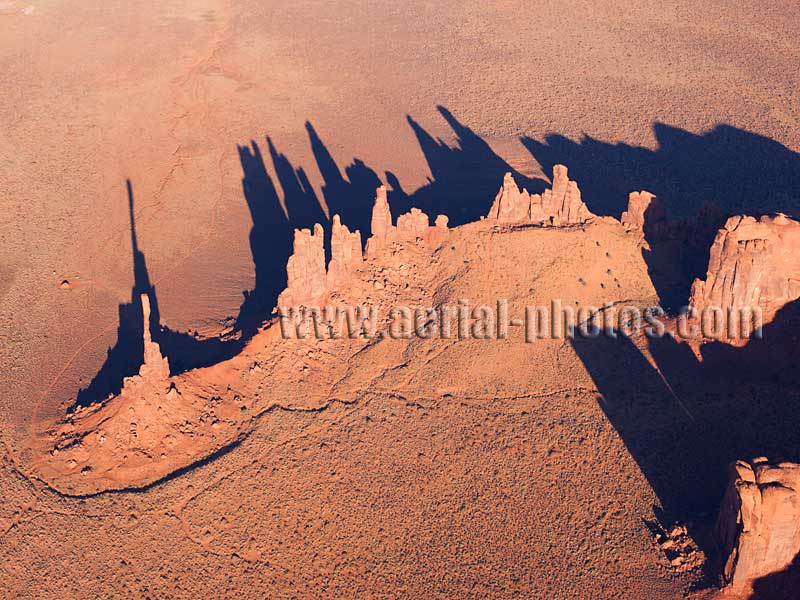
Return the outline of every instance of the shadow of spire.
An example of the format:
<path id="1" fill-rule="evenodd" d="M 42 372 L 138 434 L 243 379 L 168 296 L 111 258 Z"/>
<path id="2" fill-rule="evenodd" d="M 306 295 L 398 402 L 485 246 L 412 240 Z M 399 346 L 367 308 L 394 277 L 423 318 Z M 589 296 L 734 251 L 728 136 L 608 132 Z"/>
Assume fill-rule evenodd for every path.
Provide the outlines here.
<path id="1" fill-rule="evenodd" d="M 144 253 L 139 246 L 135 224 L 134 198 L 132 184 L 128 178 L 126 185 L 129 213 L 133 271 L 133 283 L 130 302 L 120 304 L 118 309 L 119 319 L 116 344 L 108 350 L 106 360 L 88 386 L 78 391 L 75 404 L 72 409 L 101 401 L 120 392 L 125 378 L 137 374 L 144 359 L 142 294 L 147 294 L 151 307 L 149 327 L 154 340 L 160 345 L 162 353 L 169 361 L 171 375 L 209 365 L 231 357 L 240 351 L 246 339 L 244 335 L 229 339 L 215 338 L 199 339 L 187 333 L 175 331 L 160 325 L 160 314 L 155 286 L 151 282 Z"/>
<path id="2" fill-rule="evenodd" d="M 719 125 L 706 133 L 696 134 L 656 121 L 652 127 L 657 144 L 655 149 L 602 141 L 587 135 L 577 141 L 558 135 L 547 135 L 542 142 L 525 136 L 521 142 L 546 171 L 558 163 L 568 165 L 571 177 L 579 183 L 585 203 L 593 213 L 618 218 L 627 207 L 628 194 L 633 191 L 646 190 L 656 195 L 671 219 L 686 219 L 683 239 L 666 240 L 644 233 L 651 250 L 644 254 L 653 282 L 664 305 L 673 308 L 687 304 L 691 282 L 697 277 L 702 277 L 708 264 L 710 248 L 717 231 L 729 216 L 736 214 L 758 215 L 769 213 L 782 212 L 794 217 L 800 217 L 800 155 L 772 139 L 728 125 Z"/>
<path id="3" fill-rule="evenodd" d="M 235 326 L 247 338 L 251 337 L 271 312 L 281 291 L 286 287 L 286 264 L 292 248 L 293 236 L 286 206 L 281 201 L 275 186 L 268 173 L 258 144 L 251 140 L 250 146 L 237 146 L 243 172 L 242 189 L 252 220 L 249 240 L 255 275 L 255 285 L 252 290 L 244 292 L 244 297 Z"/>
<path id="4" fill-rule="evenodd" d="M 139 249 L 135 226 L 134 207 L 134 199 L 131 181 L 127 179 L 126 184 L 130 221 L 130 231 L 132 251 L 133 284 L 130 302 L 118 305 L 118 319 L 117 340 L 114 346 L 109 349 L 104 364 L 86 388 L 79 390 L 76 401 L 76 406 L 84 406 L 105 399 L 108 395 L 120 393 L 124 378 L 135 375 L 143 361 L 144 355 L 141 294 L 146 293 L 150 297 L 152 306 L 155 295 L 150 281 L 144 254 Z"/>
<path id="5" fill-rule="evenodd" d="M 800 155 L 772 139 L 722 123 L 706 133 L 696 134 L 656 121 L 652 129 L 658 146 L 654 149 L 619 143 L 604 142 L 586 135 L 577 141 L 555 134 L 545 135 L 543 142 L 526 136 L 520 140 L 545 170 L 551 170 L 556 163 L 568 165 L 572 179 L 578 180 L 588 207 L 593 213 L 618 218 L 626 208 L 628 192 L 646 190 L 655 194 L 672 217 L 692 217 L 704 204 L 713 203 L 726 215 L 741 213 L 752 214 L 781 212 L 800 218 Z"/>
<path id="6" fill-rule="evenodd" d="M 342 222 L 352 230 L 358 229 L 362 235 L 362 246 L 366 246 L 366 241 L 371 234 L 371 214 L 376 189 L 382 183 L 376 172 L 370 168 L 360 159 L 354 158 L 352 164 L 345 167 L 345 178 L 327 147 L 311 123 L 307 121 L 305 127 L 308 134 L 312 152 L 323 180 L 322 193 L 331 216 L 338 214 Z"/>
<path id="7" fill-rule="evenodd" d="M 277 150 L 271 138 L 267 136 L 267 142 L 270 155 L 279 183 L 283 191 L 283 200 L 289 220 L 294 228 L 313 228 L 315 223 L 328 223 L 328 218 L 323 210 L 303 168 L 295 168 L 286 156 Z"/>
<path id="8" fill-rule="evenodd" d="M 545 187 L 544 181 L 523 176 L 492 150 L 489 144 L 468 127 L 463 124 L 445 107 L 438 105 L 437 110 L 455 133 L 457 146 L 451 147 L 441 139 L 434 137 L 408 114 L 407 120 L 415 135 L 431 172 L 431 176 L 427 184 L 410 195 L 403 194 L 398 182 L 399 193 L 395 193 L 392 204 L 397 204 L 399 212 L 404 212 L 413 206 L 420 208 L 432 218 L 439 214 L 448 215 L 451 227 L 478 220 L 487 214 L 506 173 L 511 172 L 518 184 L 533 193 L 540 193 Z M 396 182 L 398 178 L 387 172 L 387 178 Z"/>

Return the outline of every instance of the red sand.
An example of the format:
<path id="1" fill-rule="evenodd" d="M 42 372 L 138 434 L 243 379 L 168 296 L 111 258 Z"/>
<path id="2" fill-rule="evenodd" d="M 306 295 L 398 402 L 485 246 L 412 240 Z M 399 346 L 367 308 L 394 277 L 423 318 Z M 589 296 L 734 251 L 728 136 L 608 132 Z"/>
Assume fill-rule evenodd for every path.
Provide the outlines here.
<path id="1" fill-rule="evenodd" d="M 293 228 L 360 205 L 367 216 L 377 178 L 434 216 L 445 205 L 454 226 L 478 215 L 464 198 L 490 203 L 508 167 L 527 178 L 550 177 L 553 163 L 567 163 L 593 213 L 619 216 L 631 191 L 654 191 L 674 214 L 694 212 L 704 200 L 728 202 L 731 212 L 797 212 L 800 7 L 795 2 L 759 3 L 539 2 L 369 4 L 229 2 L 79 5 L 63 2 L 36 5 L 0 2 L 0 67 L 5 84 L 0 110 L 0 318 L 0 437 L 7 451 L 0 474 L 0 597 L 408 597 L 675 598 L 684 596 L 700 573 L 669 567 L 642 523 L 664 499 L 662 471 L 635 448 L 597 401 L 598 394 L 647 399 L 650 392 L 608 389 L 597 375 L 597 351 L 532 348 L 506 354 L 482 343 L 460 349 L 445 370 L 389 381 L 383 390 L 369 389 L 370 366 L 358 365 L 347 397 L 323 396 L 324 411 L 268 410 L 236 447 L 147 491 L 107 494 L 81 500 L 60 496 L 29 474 L 31 436 L 62 416 L 100 371 L 118 335 L 120 305 L 132 302 L 135 270 L 155 286 L 161 324 L 209 338 L 229 330 L 247 291 L 254 288 L 252 225 L 265 281 L 284 271 L 286 247 L 265 247 L 258 240 L 283 240 Z M 440 269 L 473 260 L 459 281 L 461 295 L 491 298 L 505 289 L 527 296 L 532 273 L 551 274 L 543 290 L 564 295 L 590 293 L 575 284 L 575 274 L 598 286 L 608 267 L 628 274 L 631 297 L 643 302 L 663 291 L 631 237 L 619 232 L 619 252 L 590 258 L 593 276 L 583 274 L 572 239 L 543 240 L 526 231 L 501 236 L 469 235 Z M 669 380 L 687 388 L 729 368 L 726 355 Z M 745 395 L 761 410 L 796 393 L 780 380 Z M 131 182 L 139 261 L 133 265 L 126 178 Z M 703 389 L 706 420 L 725 404 L 723 391 Z M 691 452 L 666 434 L 678 425 L 666 418 L 657 437 L 669 451 Z M 259 144 L 265 171 L 239 151 L 252 140 Z M 722 451 L 701 474 L 721 478 Z M 267 216 L 252 213 L 252 198 L 269 203 Z M 330 375 L 341 367 L 323 362 L 319 369 Z M 487 247 L 500 253 L 486 263 Z M 417 348 L 413 360 L 430 360 Z"/>

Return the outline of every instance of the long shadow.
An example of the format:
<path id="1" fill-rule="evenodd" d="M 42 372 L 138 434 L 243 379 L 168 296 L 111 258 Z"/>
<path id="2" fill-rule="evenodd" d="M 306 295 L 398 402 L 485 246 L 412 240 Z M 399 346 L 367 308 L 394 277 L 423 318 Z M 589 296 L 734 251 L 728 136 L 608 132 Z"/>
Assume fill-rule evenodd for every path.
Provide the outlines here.
<path id="1" fill-rule="evenodd" d="M 410 116 L 406 119 L 414 132 L 431 172 L 430 182 L 411 194 L 405 194 L 393 174 L 387 172 L 387 178 L 396 192 L 390 199 L 393 209 L 400 213 L 405 212 L 412 207 L 419 207 L 432 218 L 439 214 L 448 215 L 450 226 L 456 226 L 475 221 L 486 215 L 502 182 L 505 173 L 511 172 L 517 183 L 532 193 L 541 193 L 547 185 L 544 180 L 526 177 L 515 170 L 501 157 L 494 152 L 487 142 L 462 123 L 445 107 L 439 105 L 437 109 L 456 135 L 457 147 L 451 147 L 441 139 L 435 138 Z"/>
<path id="2" fill-rule="evenodd" d="M 678 240 L 647 236 L 651 251 L 645 255 L 654 284 L 665 306 L 675 308 L 687 302 L 691 280 L 704 274 L 710 247 L 717 230 L 730 215 L 743 213 L 753 215 L 780 212 L 796 217 L 800 216 L 800 155 L 772 139 L 728 125 L 719 125 L 707 133 L 696 134 L 657 122 L 653 126 L 657 147 L 653 149 L 603 141 L 587 136 L 575 141 L 560 135 L 546 135 L 543 142 L 526 136 L 520 140 L 546 171 L 556 163 L 568 164 L 572 178 L 578 181 L 589 209 L 596 214 L 619 217 L 626 207 L 629 191 L 647 190 L 657 196 L 671 217 L 687 219 L 677 230 Z"/>
<path id="3" fill-rule="evenodd" d="M 280 293 L 286 286 L 286 264 L 292 249 L 293 229 L 313 226 L 316 222 L 327 223 L 327 218 L 303 169 L 295 169 L 286 157 L 278 151 L 268 137 L 270 156 L 283 192 L 282 200 L 267 170 L 260 148 L 256 142 L 237 148 L 243 172 L 242 189 L 253 222 L 249 239 L 255 274 L 255 288 L 243 292 L 244 297 L 232 331 L 221 337 L 200 339 L 188 334 L 160 326 L 160 315 L 156 290 L 150 281 L 144 253 L 139 247 L 135 229 L 134 200 L 131 182 L 127 182 L 133 258 L 133 285 L 130 302 L 120 305 L 117 341 L 109 351 L 105 363 L 87 387 L 79 391 L 75 406 L 84 406 L 101 400 L 120 391 L 125 377 L 136 374 L 143 359 L 141 293 L 149 294 L 152 311 L 150 327 L 154 340 L 160 344 L 162 352 L 169 360 L 172 375 L 229 359 L 240 351 L 269 317 Z"/>
<path id="4" fill-rule="evenodd" d="M 88 405 L 120 392 L 124 378 L 136 374 L 143 361 L 143 332 L 141 294 L 147 294 L 151 304 L 150 329 L 154 340 L 160 344 L 163 354 L 168 357 L 172 374 L 211 364 L 234 355 L 240 350 L 243 344 L 242 338 L 224 340 L 219 338 L 199 339 L 187 333 L 175 331 L 168 328 L 159 326 L 160 316 L 156 291 L 150 280 L 145 255 L 139 247 L 135 227 L 133 185 L 127 179 L 126 186 L 129 211 L 131 240 L 133 260 L 133 283 L 130 302 L 119 305 L 119 322 L 116 345 L 109 349 L 106 360 L 89 385 L 78 392 L 75 404 L 71 408 Z"/>
<path id="5" fill-rule="evenodd" d="M 456 134 L 457 144 L 454 148 L 440 139 L 435 138 L 409 115 L 407 120 L 417 139 L 431 173 L 428 182 L 413 192 L 406 192 L 397 176 L 391 172 L 385 172 L 390 207 L 394 218 L 414 207 L 421 209 L 432 219 L 441 214 L 448 216 L 450 227 L 478 220 L 487 214 L 506 172 L 511 172 L 519 184 L 533 192 L 541 192 L 545 187 L 545 181 L 526 177 L 517 172 L 482 139 L 469 128 L 461 123 L 444 107 L 438 105 L 437 110 Z M 309 122 L 306 127 L 317 166 L 324 180 L 323 194 L 331 215 L 339 214 L 344 224 L 361 231 L 364 243 L 370 234 L 370 222 L 376 187 L 382 183 L 376 171 L 357 158 L 345 170 L 346 178 L 313 125 Z"/>
<path id="6" fill-rule="evenodd" d="M 251 215 L 252 223 L 249 239 L 255 274 L 255 284 L 254 289 L 243 293 L 245 297 L 236 322 L 236 328 L 242 331 L 245 337 L 251 337 L 271 311 L 279 294 L 286 286 L 286 262 L 291 252 L 293 234 L 286 207 L 282 204 L 274 184 L 267 171 L 259 146 L 255 141 L 251 141 L 250 146 L 239 146 L 238 151 L 243 173 L 242 190 Z"/>
<path id="7" fill-rule="evenodd" d="M 728 125 L 719 125 L 707 133 L 695 134 L 657 121 L 653 126 L 658 148 L 652 150 L 647 148 L 606 142 L 587 136 L 577 142 L 560 135 L 547 135 L 543 142 L 525 136 L 521 141 L 546 171 L 557 163 L 569 165 L 571 176 L 579 182 L 589 209 L 596 214 L 619 217 L 626 207 L 628 192 L 645 189 L 657 195 L 672 216 L 679 217 L 693 217 L 700 207 L 709 202 L 716 204 L 725 214 L 782 212 L 800 218 L 800 155 L 772 139 Z"/>
<path id="8" fill-rule="evenodd" d="M 773 322 L 765 326 L 763 340 L 752 339 L 743 348 L 715 342 L 702 346 L 702 359 L 698 360 L 688 345 L 667 336 L 648 341 L 648 349 L 655 362 L 654 367 L 629 339 L 601 337 L 594 339 L 577 338 L 571 343 L 602 394 L 598 402 L 658 497 L 660 504 L 657 511 L 662 519 L 702 522 L 716 515 L 726 485 L 727 467 L 734 460 L 766 456 L 775 459 L 796 460 L 800 458 L 800 430 L 796 425 L 800 412 L 800 350 L 797 327 L 800 322 L 800 300 L 784 307 Z"/>
<path id="9" fill-rule="evenodd" d="M 323 178 L 322 193 L 331 216 L 338 214 L 342 222 L 352 230 L 358 229 L 362 235 L 362 246 L 371 234 L 371 213 L 376 188 L 382 184 L 376 172 L 359 159 L 354 157 L 353 163 L 345 168 L 345 177 L 314 127 L 309 121 L 305 125 L 308 134 L 311 147 L 318 169 Z"/>

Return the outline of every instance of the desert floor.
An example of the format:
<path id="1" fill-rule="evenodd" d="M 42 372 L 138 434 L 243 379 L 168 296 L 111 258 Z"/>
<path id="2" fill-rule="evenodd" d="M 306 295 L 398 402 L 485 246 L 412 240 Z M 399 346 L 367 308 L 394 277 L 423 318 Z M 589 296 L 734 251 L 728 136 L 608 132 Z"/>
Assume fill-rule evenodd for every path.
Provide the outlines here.
<path id="1" fill-rule="evenodd" d="M 379 181 L 449 215 L 454 226 L 474 219 L 464 198 L 493 197 L 508 167 L 533 179 L 550 177 L 553 163 L 567 164 L 592 212 L 619 217 L 632 189 L 656 192 L 673 215 L 690 215 L 709 200 L 732 212 L 783 211 L 798 217 L 800 178 L 800 5 L 796 1 L 744 2 L 607 1 L 358 2 L 221 0 L 91 3 L 0 1 L 0 299 L 0 437 L 12 456 L 36 431 L 81 399 L 100 400 L 134 370 L 123 348 L 109 361 L 132 290 L 147 280 L 156 286 L 160 321 L 175 333 L 170 362 L 180 370 L 215 361 L 228 350 L 215 338 L 254 318 L 280 288 L 292 230 L 341 213 L 367 216 Z M 629 519 L 632 558 L 611 556 L 584 569 L 580 542 L 564 543 L 545 510 L 503 505 L 503 495 L 486 499 L 498 508 L 477 533 L 424 496 L 442 493 L 453 503 L 473 485 L 435 481 L 428 492 L 413 487 L 418 475 L 408 470 L 365 493 L 332 480 L 371 481 L 370 448 L 380 448 L 380 465 L 391 470 L 393 444 L 427 443 L 440 428 L 466 431 L 487 418 L 480 407 L 442 409 L 423 425 L 371 403 L 339 416 L 272 414 L 257 435 L 204 468 L 142 494 L 114 494 L 89 502 L 54 499 L 31 520 L 17 516 L 38 495 L 7 465 L 2 474 L 0 594 L 4 597 L 105 597 L 112 593 L 173 596 L 306 597 L 340 593 L 394 597 L 455 594 L 502 597 L 538 595 L 550 598 L 669 598 L 683 595 L 688 581 L 658 572 L 646 534 Z M 163 507 L 224 469 L 238 469 L 247 451 L 263 452 L 262 442 L 275 447 L 280 467 L 258 462 L 259 475 L 215 491 L 214 510 L 189 506 L 182 519 L 162 515 Z M 228 531 L 230 514 L 262 514 L 240 538 L 271 536 L 273 546 L 247 557 L 204 542 L 207 528 Z M 481 539 L 532 547 L 523 567 L 471 564 L 469 551 Z M 435 475 L 475 479 L 482 449 L 467 441 L 469 459 Z M 527 435 L 523 420 L 491 416 L 495 430 Z M 493 539 L 504 519 L 517 520 L 523 540 Z M 346 516 L 336 534 L 323 533 L 328 512 Z M 358 546 L 367 557 L 353 565 L 339 553 Z M 403 521 L 407 537 L 378 534 Z M 520 485 L 510 470 L 495 475 L 509 486 Z M 316 437 L 311 450 L 298 440 L 298 430 Z M 244 291 L 253 289 L 260 269 L 259 297 L 246 301 Z M 635 487 L 642 512 L 652 499 Z M 328 469 L 330 448 L 343 448 Z"/>

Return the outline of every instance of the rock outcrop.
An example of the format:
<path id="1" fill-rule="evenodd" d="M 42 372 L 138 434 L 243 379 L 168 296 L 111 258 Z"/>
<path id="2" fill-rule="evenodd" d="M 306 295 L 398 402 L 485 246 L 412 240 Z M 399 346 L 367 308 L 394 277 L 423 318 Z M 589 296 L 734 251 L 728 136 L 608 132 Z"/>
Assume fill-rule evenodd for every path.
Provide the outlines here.
<path id="1" fill-rule="evenodd" d="M 321 225 L 316 224 L 313 233 L 309 229 L 295 230 L 293 253 L 287 262 L 287 287 L 278 297 L 278 306 L 283 307 L 299 306 L 307 302 L 315 301 L 334 289 L 346 287 L 353 273 L 363 261 L 361 235 L 358 230 L 351 232 L 341 221 L 339 215 L 335 215 L 332 222 L 331 239 L 331 259 L 326 271 L 325 262 L 324 233 Z M 385 186 L 381 186 L 377 189 L 371 224 L 373 235 L 367 240 L 366 251 L 367 256 L 376 257 L 393 244 L 420 244 L 430 250 L 439 245 L 448 234 L 448 217 L 438 214 L 434 226 L 430 226 L 428 216 L 418 208 L 413 208 L 408 212 L 398 217 L 396 226 L 392 224 L 392 219 Z"/>
<path id="2" fill-rule="evenodd" d="M 49 450 L 34 465 L 40 476 L 60 492 L 68 494 L 90 494 L 109 489 L 122 489 L 153 481 L 174 470 L 210 454 L 225 440 L 232 440 L 239 431 L 241 412 L 235 405 L 222 403 L 224 392 L 209 399 L 207 390 L 199 388 L 187 378 L 170 378 L 168 362 L 150 335 L 150 301 L 144 293 L 141 297 L 143 317 L 144 360 L 137 375 L 125 378 L 120 394 L 104 403 L 78 408 L 47 434 Z"/>
<path id="3" fill-rule="evenodd" d="M 441 215 L 437 215 L 434 227 L 430 227 L 428 215 L 417 208 L 411 208 L 409 212 L 398 217 L 396 226 L 392 224 L 392 219 L 385 186 L 377 188 L 371 223 L 372 235 L 367 242 L 366 251 L 367 256 L 373 257 L 378 255 L 382 250 L 394 243 L 413 244 L 420 243 L 431 249 L 441 243 L 448 233 L 448 217 Z"/>
<path id="4" fill-rule="evenodd" d="M 762 458 L 751 462 L 739 461 L 731 466 L 729 486 L 724 497 L 716 528 L 718 541 L 725 560 L 724 575 L 726 582 L 735 590 L 743 590 L 755 579 L 781 570 L 787 567 L 800 552 L 800 465 L 792 463 L 771 463 Z"/>
<path id="5" fill-rule="evenodd" d="M 385 186 L 381 185 L 376 191 L 376 196 L 371 219 L 371 230 L 372 234 L 367 243 L 366 251 L 368 255 L 374 255 L 381 248 L 385 247 L 388 242 L 388 238 L 393 227 L 391 214 L 387 198 L 387 190 Z"/>
<path id="6" fill-rule="evenodd" d="M 332 289 L 345 283 L 354 271 L 362 261 L 361 235 L 358 230 L 351 233 L 346 225 L 342 225 L 338 214 L 333 217 L 331 240 L 331 257 L 327 273 L 327 288 Z"/>
<path id="7" fill-rule="evenodd" d="M 143 363 L 140 368 L 139 373 L 139 378 L 151 384 L 165 381 L 169 378 L 170 372 L 168 359 L 161 354 L 160 345 L 152 340 L 150 329 L 151 309 L 149 297 L 147 294 L 142 294 L 141 299 L 143 318 L 143 342 L 144 346 Z M 133 378 L 128 378 L 124 383 L 129 384 Z"/>
<path id="8" fill-rule="evenodd" d="M 772 217 L 765 216 L 758 220 L 748 216 L 737 216 L 729 218 L 717 235 L 711 248 L 709 264 L 705 281 L 697 279 L 692 286 L 690 305 L 699 311 L 709 307 L 717 307 L 727 314 L 738 310 L 760 308 L 763 312 L 764 323 L 770 321 L 777 310 L 787 303 L 800 297 L 800 223 L 780 214 Z"/>
<path id="9" fill-rule="evenodd" d="M 289 258 L 287 264 L 287 287 L 280 295 L 278 299 L 278 306 L 289 306 L 298 305 L 308 300 L 321 296 L 327 290 L 327 277 L 325 264 L 324 233 L 321 224 L 315 224 L 313 234 L 309 229 L 295 230 L 294 235 L 293 253 Z"/>
<path id="10" fill-rule="evenodd" d="M 627 231 L 637 231 L 647 235 L 652 233 L 659 234 L 666 234 L 668 226 L 666 212 L 663 206 L 654 194 L 644 191 L 629 193 L 628 208 L 621 214 L 621 222 Z"/>
<path id="11" fill-rule="evenodd" d="M 586 223 L 593 216 L 582 200 L 580 191 L 576 182 L 569 180 L 567 167 L 555 164 L 553 172 L 553 184 L 551 189 L 545 190 L 543 194 L 530 194 L 518 187 L 511 173 L 506 173 L 502 186 L 497 195 L 488 215 L 488 219 L 501 223 L 534 223 L 560 226 Z"/>

